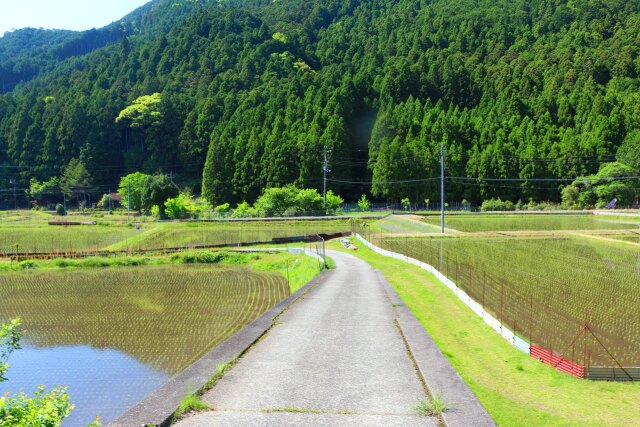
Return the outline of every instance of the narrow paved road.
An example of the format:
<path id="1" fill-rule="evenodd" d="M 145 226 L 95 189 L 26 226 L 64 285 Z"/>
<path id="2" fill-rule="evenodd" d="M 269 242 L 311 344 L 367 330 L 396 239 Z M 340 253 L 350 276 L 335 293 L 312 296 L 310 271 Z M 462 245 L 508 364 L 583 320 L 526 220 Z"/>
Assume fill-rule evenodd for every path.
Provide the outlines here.
<path id="1" fill-rule="evenodd" d="M 225 376 L 214 388 L 205 394 L 204 399 L 214 410 L 198 413 L 180 421 L 177 426 L 282 426 L 286 425 L 341 426 L 413 426 L 436 425 L 436 418 L 416 416 L 413 407 L 427 397 L 398 329 L 394 324 L 395 312 L 374 272 L 368 264 L 348 254 L 329 252 L 337 267 L 325 282 L 312 289 L 279 317 L 277 323 Z"/>

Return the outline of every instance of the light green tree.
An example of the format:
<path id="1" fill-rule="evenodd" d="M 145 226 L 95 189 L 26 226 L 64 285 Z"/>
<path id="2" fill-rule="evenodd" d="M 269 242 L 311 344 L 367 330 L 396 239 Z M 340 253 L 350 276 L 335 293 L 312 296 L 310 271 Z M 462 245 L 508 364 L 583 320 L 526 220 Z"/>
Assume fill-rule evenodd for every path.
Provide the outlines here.
<path id="1" fill-rule="evenodd" d="M 41 202 L 57 194 L 60 197 L 59 186 L 59 180 L 56 176 L 46 181 L 40 182 L 33 178 L 30 180 L 30 184 L 29 189 L 26 190 L 26 195 L 31 199 Z"/>
<path id="2" fill-rule="evenodd" d="M 640 179 L 636 178 L 636 174 L 632 166 L 618 162 L 611 162 L 602 164 L 597 174 L 576 179 L 572 184 L 563 190 L 563 203 L 568 204 L 573 202 L 577 208 L 603 207 L 605 206 L 616 197 L 618 206 L 632 206 L 635 201 L 640 197 Z"/>
<path id="3" fill-rule="evenodd" d="M 142 209 L 142 194 L 146 184 L 151 177 L 150 175 L 139 172 L 135 172 L 122 177 L 118 188 L 118 192 L 122 197 L 122 205 L 126 207 L 128 206 L 129 196 L 130 198 L 130 208 L 139 211 Z"/>
<path id="4" fill-rule="evenodd" d="M 154 94 L 141 96 L 132 102 L 132 104 L 123 109 L 116 118 L 115 122 L 132 128 L 138 128 L 142 129 L 161 124 L 163 116 L 160 110 L 161 101 L 161 95 L 158 93 L 152 93 Z"/>
<path id="5" fill-rule="evenodd" d="M 301 189 L 297 191 L 295 199 L 295 208 L 298 213 L 311 213 L 321 211 L 323 206 L 323 197 L 318 193 L 316 189 Z"/>
<path id="6" fill-rule="evenodd" d="M 83 194 L 92 181 L 92 178 L 83 161 L 76 158 L 72 158 L 64 170 L 61 178 L 60 179 L 60 187 L 65 195 L 70 198 L 74 198 L 79 194 Z"/>
<path id="7" fill-rule="evenodd" d="M 326 213 L 333 214 L 339 212 L 342 208 L 344 201 L 341 196 L 336 194 L 330 189 L 326 194 Z"/>
<path id="8" fill-rule="evenodd" d="M 286 211 L 294 205 L 297 191 L 293 186 L 281 187 L 283 188 L 275 187 L 266 189 L 256 202 L 254 206 L 261 216 L 283 216 Z"/>
<path id="9" fill-rule="evenodd" d="M 256 209 L 250 206 L 248 202 L 244 201 L 238 204 L 237 206 L 233 211 L 231 217 L 234 218 L 246 218 L 255 217 L 259 215 Z"/>
<path id="10" fill-rule="evenodd" d="M 142 194 L 142 207 L 145 209 L 150 209 L 154 206 L 157 206 L 160 217 L 164 216 L 165 208 L 165 203 L 168 199 L 175 198 L 179 195 L 180 191 L 177 185 L 165 174 L 158 174 L 151 177 L 145 184 Z"/>
<path id="11" fill-rule="evenodd" d="M 409 210 L 411 205 L 410 200 L 409 198 L 403 198 L 401 201 L 401 205 L 402 203 L 403 210 Z"/>
<path id="12" fill-rule="evenodd" d="M 362 194 L 361 198 L 359 199 L 357 203 L 360 210 L 361 211 L 365 212 L 369 210 L 370 208 L 370 202 L 367 197 L 366 194 Z"/>

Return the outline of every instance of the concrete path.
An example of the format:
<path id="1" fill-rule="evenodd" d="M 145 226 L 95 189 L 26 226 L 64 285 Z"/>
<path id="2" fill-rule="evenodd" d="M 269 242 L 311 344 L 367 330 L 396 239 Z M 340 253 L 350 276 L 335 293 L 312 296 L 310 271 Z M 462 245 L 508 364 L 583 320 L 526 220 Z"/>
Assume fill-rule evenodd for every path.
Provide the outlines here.
<path id="1" fill-rule="evenodd" d="M 368 264 L 348 254 L 331 252 L 337 267 L 325 282 L 314 287 L 279 317 L 276 324 L 261 341 L 248 351 L 214 388 L 202 398 L 215 410 L 192 415 L 178 422 L 177 426 L 299 426 L 304 425 L 323 426 L 358 425 L 413 426 L 436 425 L 438 419 L 431 417 L 418 417 L 412 408 L 426 398 L 424 388 L 395 322 L 396 313 L 379 278 Z"/>

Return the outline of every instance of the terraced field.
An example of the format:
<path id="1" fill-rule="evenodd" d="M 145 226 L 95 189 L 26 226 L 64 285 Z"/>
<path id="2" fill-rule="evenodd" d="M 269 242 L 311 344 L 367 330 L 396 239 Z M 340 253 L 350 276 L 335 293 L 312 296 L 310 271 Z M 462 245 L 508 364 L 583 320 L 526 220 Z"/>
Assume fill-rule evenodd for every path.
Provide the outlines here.
<path id="1" fill-rule="evenodd" d="M 350 220 L 293 221 L 289 220 L 261 222 L 206 222 L 136 223 L 136 227 L 114 222 L 100 222 L 96 225 L 60 226 L 49 226 L 46 220 L 59 220 L 59 217 L 41 216 L 27 216 L 27 218 L 4 216 L 0 225 L 0 256 L 29 253 L 62 254 L 92 251 L 128 251 L 173 248 L 188 248 L 217 245 L 269 241 L 277 237 L 287 237 L 351 231 Z"/>
<path id="2" fill-rule="evenodd" d="M 606 237 L 616 240 L 624 241 L 632 243 L 640 244 L 640 233 L 636 234 L 635 233 L 631 235 L 610 235 Z"/>
<path id="3" fill-rule="evenodd" d="M 615 366 L 616 361 L 624 366 L 640 366 L 640 319 L 637 314 L 640 303 L 640 250 L 627 243 L 571 236 L 561 238 L 471 237 L 427 238 L 384 238 L 376 241 L 382 248 L 406 254 L 435 266 L 513 330 L 535 343 L 573 357 L 583 363 L 582 339 L 569 349 L 572 342 L 580 332 L 586 319 L 595 335 L 587 338 L 588 356 L 587 361 L 596 366 Z"/>
<path id="4" fill-rule="evenodd" d="M 389 217 L 361 230 L 366 237 L 383 248 L 425 261 L 439 269 L 511 329 L 527 339 L 582 363 L 604 366 L 640 366 L 640 319 L 637 315 L 640 298 L 640 217 L 629 216 L 507 214 L 459 214 L 446 217 L 447 234 L 442 238 L 415 225 L 417 221 L 430 227 L 440 224 L 440 216 L 414 217 Z M 585 319 L 593 332 L 587 338 L 588 355 L 583 354 L 584 341 L 576 337 L 584 327 Z"/>
<path id="5" fill-rule="evenodd" d="M 636 228 L 640 228 L 640 217 L 624 216 L 611 216 L 584 214 L 566 215 L 541 214 L 471 214 L 467 215 L 446 215 L 446 227 L 464 232 L 493 231 L 536 230 L 612 230 Z M 430 215 L 423 218 L 423 222 L 432 225 L 440 225 L 440 219 L 439 215 Z"/>
<path id="6" fill-rule="evenodd" d="M 0 321 L 22 316 L 28 344 L 38 347 L 84 344 L 99 348 L 110 348 L 125 352 L 145 363 L 171 374 L 178 372 L 206 351 L 225 339 L 289 294 L 286 278 L 280 274 L 254 271 L 248 267 L 218 267 L 195 265 L 162 266 L 7 273 L 0 274 Z"/>
<path id="7" fill-rule="evenodd" d="M 125 245 L 133 250 L 148 249 L 159 249 L 173 247 L 182 247 L 186 248 L 211 245 L 257 242 L 269 242 L 272 238 L 310 235 L 351 231 L 350 220 L 343 220 L 294 221 L 240 222 L 192 223 L 177 223 L 161 224 L 135 238 L 110 247 L 117 250 Z"/>
<path id="8" fill-rule="evenodd" d="M 10 227 L 6 226 L 0 227 L 0 254 L 14 254 L 39 252 L 43 253 L 60 254 L 87 251 L 99 251 L 118 242 L 124 241 L 142 232 L 132 227 L 120 226 L 50 226 L 46 225 L 30 226 L 14 225 Z"/>
<path id="9" fill-rule="evenodd" d="M 396 233 L 436 233 L 440 232 L 440 223 L 435 224 L 435 225 L 430 222 L 423 222 L 419 216 L 415 215 L 391 215 L 374 223 L 375 228 L 383 232 Z"/>

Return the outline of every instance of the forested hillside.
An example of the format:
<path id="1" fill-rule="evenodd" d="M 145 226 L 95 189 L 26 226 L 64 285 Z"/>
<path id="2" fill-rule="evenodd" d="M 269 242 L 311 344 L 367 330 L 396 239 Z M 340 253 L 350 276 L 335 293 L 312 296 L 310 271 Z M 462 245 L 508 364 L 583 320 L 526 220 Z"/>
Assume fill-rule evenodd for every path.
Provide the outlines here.
<path id="1" fill-rule="evenodd" d="M 7 189 L 14 178 L 24 189 L 32 178 L 42 182 L 59 175 L 72 160 L 86 165 L 96 192 L 118 183 L 119 177 L 133 171 L 174 173 L 177 184 L 189 186 L 214 203 L 252 201 L 266 188 L 290 183 L 322 189 L 322 163 L 325 146 L 328 151 L 330 187 L 350 200 L 367 191 L 381 200 L 438 198 L 439 183 L 427 179 L 439 176 L 439 144 L 445 143 L 448 200 L 474 202 L 494 197 L 559 201 L 561 189 L 577 177 L 597 173 L 602 164 L 619 160 L 639 174 L 640 138 L 640 1 L 600 0 L 430 0 L 262 1 L 156 0 L 107 28 L 83 33 L 23 33 L 23 40 L 10 42 L 13 32 L 0 39 L 0 71 L 7 90 L 0 98 L 0 188 Z M 30 71 L 16 77 L 6 70 L 19 57 Z"/>

